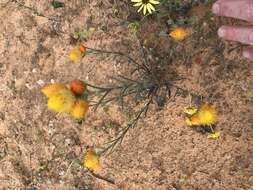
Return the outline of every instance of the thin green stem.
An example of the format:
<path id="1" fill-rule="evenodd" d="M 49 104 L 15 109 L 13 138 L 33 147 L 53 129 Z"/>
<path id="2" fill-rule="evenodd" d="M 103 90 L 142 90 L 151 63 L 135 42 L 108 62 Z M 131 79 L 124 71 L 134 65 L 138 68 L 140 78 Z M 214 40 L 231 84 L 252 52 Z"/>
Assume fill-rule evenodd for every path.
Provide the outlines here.
<path id="1" fill-rule="evenodd" d="M 104 54 L 112 54 L 124 57 L 131 61 L 132 62 L 137 66 L 146 72 L 150 73 L 150 71 L 146 65 L 140 65 L 139 63 L 129 56 L 121 52 L 108 51 L 106 50 L 98 49 L 87 47 L 86 46 L 87 50 L 89 50 L 97 52 Z"/>
<path id="2" fill-rule="evenodd" d="M 60 21 L 53 18 L 50 18 L 50 17 L 43 15 L 45 14 L 40 13 L 35 9 L 31 7 L 27 6 L 23 4 L 22 4 L 16 0 L 12 0 L 12 2 L 16 3 L 17 5 L 33 12 L 35 15 L 46 18 L 49 20 L 56 22 L 58 22 Z"/>

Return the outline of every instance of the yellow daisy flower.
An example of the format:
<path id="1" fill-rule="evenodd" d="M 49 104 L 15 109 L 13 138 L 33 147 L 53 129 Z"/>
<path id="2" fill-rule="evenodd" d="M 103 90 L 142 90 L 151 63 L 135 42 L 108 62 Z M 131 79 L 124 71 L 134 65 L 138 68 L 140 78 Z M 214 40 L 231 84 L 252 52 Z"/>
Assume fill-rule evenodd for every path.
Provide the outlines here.
<path id="1" fill-rule="evenodd" d="M 71 112 L 70 112 L 73 117 L 77 119 L 83 119 L 88 111 L 89 107 L 89 105 L 87 101 L 83 100 L 78 100 L 74 103 L 76 104 L 72 107 Z"/>
<path id="2" fill-rule="evenodd" d="M 68 89 L 62 89 L 56 94 L 48 99 L 48 108 L 53 111 L 60 113 L 64 112 L 68 113 L 70 112 L 72 108 L 75 103 L 76 99 L 73 93 Z"/>
<path id="3" fill-rule="evenodd" d="M 84 161 L 84 166 L 90 170 L 92 171 L 96 171 L 100 169 L 101 168 L 100 159 L 99 155 L 96 153 L 94 149 L 89 149 L 86 153 Z"/>
<path id="4" fill-rule="evenodd" d="M 155 9 L 153 5 L 156 5 L 160 3 L 160 1 L 158 0 L 131 0 L 131 2 L 136 3 L 132 6 L 139 7 L 138 11 L 139 13 L 142 9 L 143 10 L 143 14 L 146 15 L 148 11 L 149 15 L 150 14 L 155 11 Z"/>

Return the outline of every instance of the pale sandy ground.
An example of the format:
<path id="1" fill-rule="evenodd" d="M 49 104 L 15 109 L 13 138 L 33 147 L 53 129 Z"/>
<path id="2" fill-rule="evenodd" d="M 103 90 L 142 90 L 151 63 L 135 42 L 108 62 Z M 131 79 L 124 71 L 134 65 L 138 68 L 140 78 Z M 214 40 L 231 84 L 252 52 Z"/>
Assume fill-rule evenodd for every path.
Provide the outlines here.
<path id="1" fill-rule="evenodd" d="M 212 65 L 203 67 L 197 64 L 193 64 L 192 68 L 178 67 L 179 71 L 187 75 L 190 80 L 184 81 L 181 85 L 207 96 L 211 96 L 220 116 L 217 127 L 222 133 L 221 139 L 215 141 L 185 126 L 182 110 L 188 103 L 187 99 L 177 98 L 175 102 L 167 104 L 162 110 L 153 105 L 147 118 L 140 121 L 139 125 L 126 136 L 121 148 L 116 150 L 111 156 L 102 159 L 103 168 L 100 174 L 114 179 L 117 185 L 111 185 L 93 177 L 86 172 L 80 164 L 84 154 L 84 148 L 88 145 L 100 145 L 108 140 L 116 131 L 106 129 L 102 130 L 104 124 L 112 121 L 119 124 L 124 124 L 124 119 L 117 105 L 111 105 L 107 111 L 102 109 L 95 113 L 89 113 L 87 120 L 83 123 L 79 124 L 67 115 L 56 115 L 46 109 L 46 100 L 40 92 L 41 87 L 52 82 L 67 82 L 73 79 L 78 78 L 97 84 L 104 84 L 108 77 L 127 69 L 124 60 L 106 59 L 97 59 L 93 56 L 83 60 L 81 64 L 72 64 L 67 57 L 68 51 L 74 47 L 70 42 L 70 34 L 77 30 L 85 30 L 91 27 L 96 29 L 94 34 L 87 42 L 87 46 L 119 50 L 123 52 L 130 53 L 134 56 L 138 55 L 136 40 L 122 20 L 126 18 L 126 4 L 121 1 L 106 1 L 96 0 L 83 2 L 76 0 L 75 2 L 65 1 L 66 7 L 57 9 L 53 9 L 49 1 L 35 1 L 29 0 L 17 1 L 34 8 L 39 12 L 50 18 L 57 18 L 59 22 L 35 15 L 32 11 L 19 6 L 11 1 L 1 0 L 0 9 L 0 161 L 0 189 L 13 190 L 24 189 L 87 190 L 91 189 L 98 190 L 209 190 L 250 190 L 253 186 L 253 127 L 252 98 L 245 94 L 252 88 L 253 64 L 241 59 L 236 55 L 231 60 L 237 59 L 239 62 L 216 63 Z"/>

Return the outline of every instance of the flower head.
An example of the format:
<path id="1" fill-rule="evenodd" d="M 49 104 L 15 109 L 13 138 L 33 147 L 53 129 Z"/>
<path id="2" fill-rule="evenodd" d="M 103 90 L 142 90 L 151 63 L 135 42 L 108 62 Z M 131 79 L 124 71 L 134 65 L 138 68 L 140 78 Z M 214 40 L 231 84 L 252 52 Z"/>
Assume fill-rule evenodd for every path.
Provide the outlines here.
<path id="1" fill-rule="evenodd" d="M 83 119 L 85 116 L 89 108 L 89 105 L 87 101 L 83 100 L 77 100 L 72 108 L 70 113 L 74 118 L 79 119 Z"/>
<path id="2" fill-rule="evenodd" d="M 92 171 L 96 171 L 101 168 L 100 159 L 99 155 L 96 153 L 94 149 L 89 149 L 86 153 L 84 161 L 84 166 L 90 170 Z"/>
<path id="3" fill-rule="evenodd" d="M 81 52 L 81 53 L 85 54 L 87 50 L 87 48 L 82 44 L 80 44 L 79 49 Z"/>
<path id="4" fill-rule="evenodd" d="M 86 89 L 87 88 L 85 83 L 83 81 L 79 80 L 73 80 L 70 84 L 70 88 L 72 92 L 76 95 L 82 95 Z"/>
<path id="5" fill-rule="evenodd" d="M 160 1 L 158 0 L 131 0 L 131 2 L 135 3 L 134 5 L 135 7 L 139 7 L 138 11 L 139 13 L 142 9 L 143 10 L 143 14 L 146 15 L 148 11 L 149 15 L 150 14 L 155 11 L 155 9 L 153 5 L 156 5 L 160 3 Z"/>
<path id="6" fill-rule="evenodd" d="M 53 96 L 59 92 L 59 91 L 63 89 L 67 89 L 67 88 L 64 84 L 58 83 L 54 83 L 56 84 L 52 84 L 45 87 L 41 90 L 43 94 L 47 96 L 49 98 Z"/>
<path id="7" fill-rule="evenodd" d="M 188 37 L 190 33 L 189 30 L 181 27 L 177 27 L 176 29 L 169 33 L 169 36 L 178 41 L 181 41 Z"/>
<path id="8" fill-rule="evenodd" d="M 189 118 L 187 118 L 186 123 L 189 126 L 197 126 L 201 125 L 208 126 L 212 125 L 216 123 L 218 119 L 217 118 L 217 113 L 215 109 L 208 104 L 203 104 L 198 111 Z"/>
<path id="9" fill-rule="evenodd" d="M 48 101 L 48 108 L 53 111 L 60 113 L 64 112 L 69 113 L 71 110 L 74 104 L 76 99 L 73 93 L 68 89 L 62 89 L 54 95 L 49 98 Z"/>
<path id="10" fill-rule="evenodd" d="M 70 52 L 69 57 L 71 61 L 76 62 L 80 61 L 83 55 L 83 54 L 79 48 L 76 48 L 74 49 Z"/>

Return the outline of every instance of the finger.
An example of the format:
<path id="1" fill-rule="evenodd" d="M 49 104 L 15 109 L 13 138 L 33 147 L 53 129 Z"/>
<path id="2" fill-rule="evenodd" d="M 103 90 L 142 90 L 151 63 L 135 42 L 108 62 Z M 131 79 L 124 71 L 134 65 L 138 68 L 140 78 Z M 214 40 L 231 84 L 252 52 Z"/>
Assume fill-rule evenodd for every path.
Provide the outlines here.
<path id="1" fill-rule="evenodd" d="M 243 52 L 243 55 L 244 57 L 253 61 L 253 48 L 247 48 L 249 49 L 245 49 Z"/>
<path id="2" fill-rule="evenodd" d="M 248 21 L 253 21 L 253 0 L 219 0 L 213 5 L 212 9 L 213 13 L 218 15 L 221 16 L 231 17 L 240 19 Z"/>
<path id="3" fill-rule="evenodd" d="M 253 27 L 248 27 L 230 26 L 222 26 L 218 31 L 218 33 L 219 37 L 223 38 L 227 40 L 235 41 L 240 42 L 246 44 L 253 45 Z"/>

